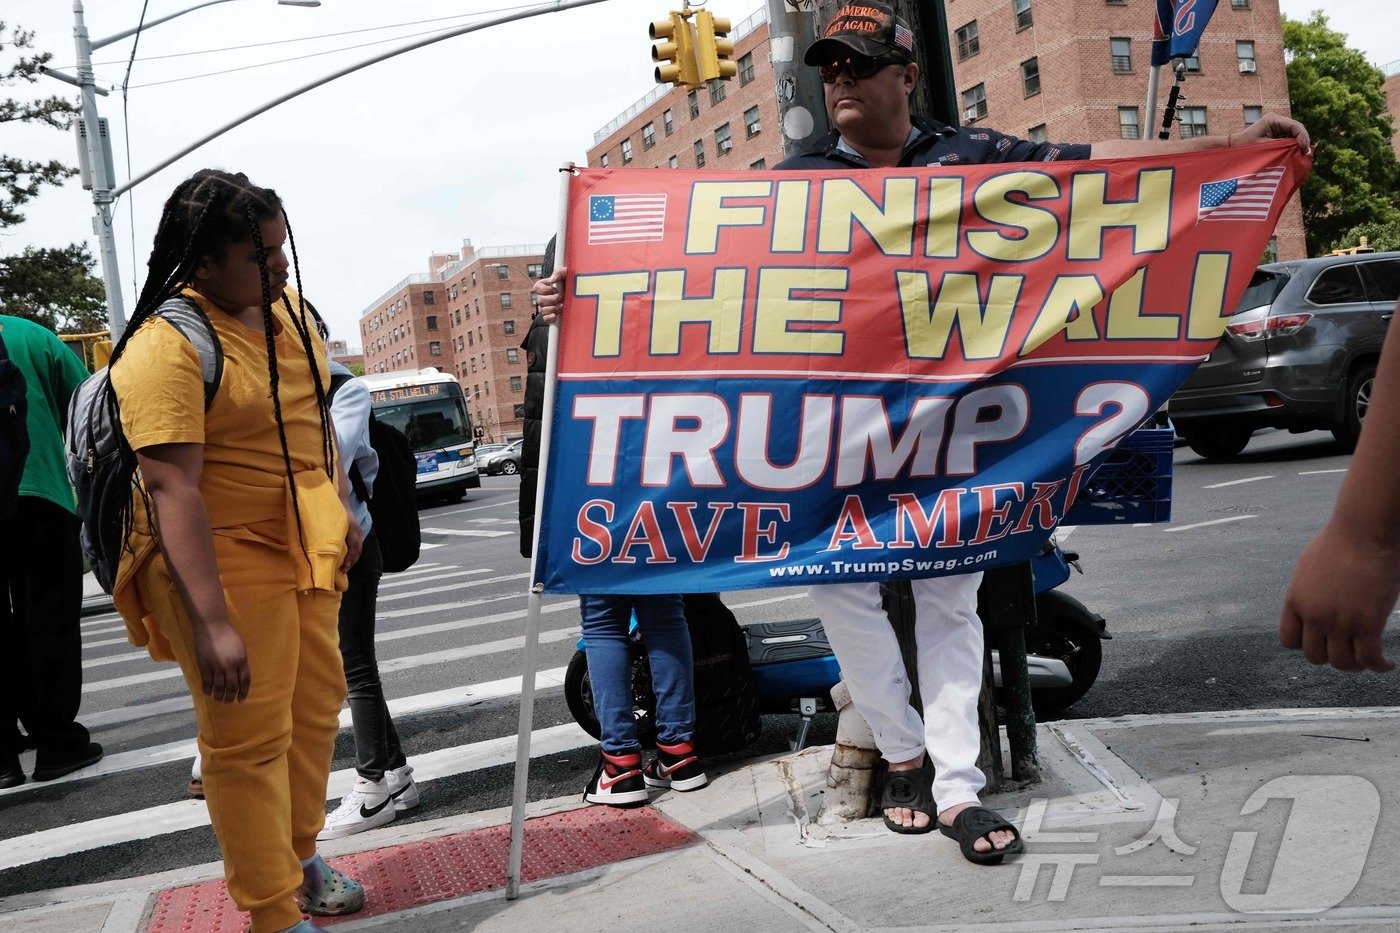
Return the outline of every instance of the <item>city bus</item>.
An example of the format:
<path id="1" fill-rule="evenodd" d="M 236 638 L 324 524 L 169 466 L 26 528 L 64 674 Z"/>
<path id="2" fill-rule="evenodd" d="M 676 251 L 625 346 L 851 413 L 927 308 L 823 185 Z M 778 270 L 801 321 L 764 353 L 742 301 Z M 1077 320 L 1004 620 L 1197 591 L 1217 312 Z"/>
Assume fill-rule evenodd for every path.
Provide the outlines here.
<path id="1" fill-rule="evenodd" d="M 432 368 L 419 370 L 371 374 L 362 377 L 370 392 L 372 410 L 376 418 L 402 431 L 408 439 L 417 463 L 417 490 L 420 497 L 441 496 L 450 500 L 459 500 L 467 488 L 480 488 L 481 481 L 474 453 L 474 435 L 461 388 L 454 377 Z"/>

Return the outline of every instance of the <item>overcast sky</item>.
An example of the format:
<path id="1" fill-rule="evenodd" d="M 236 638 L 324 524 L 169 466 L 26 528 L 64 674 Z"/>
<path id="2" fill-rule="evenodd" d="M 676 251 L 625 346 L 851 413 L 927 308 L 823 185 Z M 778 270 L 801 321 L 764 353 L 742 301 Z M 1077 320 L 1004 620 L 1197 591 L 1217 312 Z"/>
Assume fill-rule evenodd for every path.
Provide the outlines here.
<path id="1" fill-rule="evenodd" d="M 667 0 L 607 0 L 602 3 L 468 34 L 385 62 L 311 92 L 239 127 L 132 190 L 117 206 L 119 262 L 129 315 L 137 271 L 143 271 L 161 203 L 178 181 L 205 165 L 243 172 L 282 194 L 297 237 L 305 287 L 339 336 L 358 346 L 358 317 L 375 299 L 409 273 L 425 271 L 428 253 L 458 250 L 466 237 L 480 248 L 544 242 L 556 225 L 559 163 L 584 160 L 594 132 L 653 88 L 646 24 L 669 9 Z M 160 25 L 142 36 L 130 80 L 128 107 L 132 174 L 139 174 L 210 130 L 299 85 L 407 41 L 404 37 L 528 7 L 526 0 L 326 0 L 316 9 L 278 7 L 274 0 L 236 0 Z M 27 222 L 0 235 L 0 253 L 16 252 L 28 245 L 56 246 L 91 237 L 91 202 L 76 180 L 29 203 Z M 1329 22 L 1378 65 L 1400 59 L 1400 31 L 1394 28 L 1395 0 L 1328 0 Z M 5 0 L 3 18 L 37 32 L 37 46 L 55 52 L 54 64 L 66 70 L 74 63 L 71 4 L 65 0 Z M 9 155 L 74 162 L 72 136 L 45 129 L 8 127 L 0 150 Z M 87 25 L 94 40 L 136 26 L 144 0 L 88 0 Z M 133 43 L 126 39 L 96 52 L 98 80 L 120 86 Z M 127 177 L 121 93 L 115 91 L 98 103 L 111 125 L 118 178 Z M 737 22 L 762 6 L 761 0 L 712 0 L 713 9 Z M 193 5 L 196 0 L 148 0 L 147 20 Z M 1280 0 L 1284 14 L 1303 19 L 1321 0 Z M 191 80 L 180 79 L 323 52 L 312 57 Z M 69 93 L 70 87 L 44 78 L 33 93 Z M 128 210 L 135 208 L 135 260 Z"/>

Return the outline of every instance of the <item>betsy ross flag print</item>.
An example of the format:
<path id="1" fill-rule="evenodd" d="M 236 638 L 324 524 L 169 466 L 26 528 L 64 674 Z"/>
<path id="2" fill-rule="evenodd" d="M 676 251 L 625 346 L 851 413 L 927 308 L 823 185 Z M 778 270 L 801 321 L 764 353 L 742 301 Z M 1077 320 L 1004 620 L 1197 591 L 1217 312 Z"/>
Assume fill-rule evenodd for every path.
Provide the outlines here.
<path id="1" fill-rule="evenodd" d="M 1201 187 L 1199 201 L 1198 218 L 1202 220 L 1239 220 L 1262 221 L 1267 219 L 1285 170 L 1281 167 L 1236 178 L 1206 183 Z"/>
<path id="2" fill-rule="evenodd" d="M 667 196 L 663 194 L 639 194 L 589 196 L 588 243 L 593 244 L 650 241 L 663 240 Z"/>

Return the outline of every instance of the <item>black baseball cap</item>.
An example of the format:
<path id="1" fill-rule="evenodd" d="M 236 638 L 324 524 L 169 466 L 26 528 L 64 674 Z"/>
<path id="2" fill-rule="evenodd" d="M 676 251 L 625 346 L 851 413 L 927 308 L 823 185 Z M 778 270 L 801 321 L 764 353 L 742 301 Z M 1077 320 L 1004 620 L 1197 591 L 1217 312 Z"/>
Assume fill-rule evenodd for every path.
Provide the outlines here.
<path id="1" fill-rule="evenodd" d="M 804 63 L 810 66 L 825 65 L 854 53 L 872 58 L 894 58 L 908 62 L 914 59 L 913 35 L 906 22 L 894 14 L 891 8 L 880 2 L 850 3 L 837 10 L 828 23 L 821 38 L 810 46 L 804 56 Z"/>

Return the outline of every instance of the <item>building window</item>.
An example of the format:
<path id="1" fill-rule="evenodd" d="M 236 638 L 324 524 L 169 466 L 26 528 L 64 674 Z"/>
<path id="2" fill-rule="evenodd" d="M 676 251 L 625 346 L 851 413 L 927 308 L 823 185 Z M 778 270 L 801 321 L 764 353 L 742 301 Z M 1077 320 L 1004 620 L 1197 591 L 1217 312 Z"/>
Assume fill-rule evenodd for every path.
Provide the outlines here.
<path id="1" fill-rule="evenodd" d="M 690 91 L 687 96 L 689 114 L 691 119 L 699 118 L 700 108 L 698 96 L 698 92 L 694 91 Z"/>
<path id="2" fill-rule="evenodd" d="M 425 291 L 422 296 L 422 300 L 425 305 L 431 305 L 435 303 L 435 294 L 430 291 Z"/>
<path id="3" fill-rule="evenodd" d="M 715 134 L 717 152 L 720 156 L 727 153 L 733 148 L 730 126 L 727 122 L 716 129 Z"/>
<path id="4" fill-rule="evenodd" d="M 497 273 L 498 279 L 503 280 L 509 278 L 509 267 L 504 264 L 497 265 Z"/>
<path id="5" fill-rule="evenodd" d="M 673 155 L 674 156 L 669 157 L 668 164 L 669 168 L 674 169 L 680 168 L 678 156 Z"/>
<path id="6" fill-rule="evenodd" d="M 1104 0 L 1109 5 L 1126 5 L 1127 0 Z"/>
<path id="7" fill-rule="evenodd" d="M 516 364 L 519 360 L 519 353 L 518 349 L 508 348 L 506 352 L 506 359 L 509 364 Z"/>
<path id="8" fill-rule="evenodd" d="M 1200 137 L 1209 135 L 1207 119 L 1207 111 L 1205 107 L 1184 107 L 1180 109 L 1181 138 L 1187 138 Z"/>
<path id="9" fill-rule="evenodd" d="M 600 167 L 605 168 L 609 168 L 609 154 L 603 153 L 600 158 Z"/>
<path id="10" fill-rule="evenodd" d="M 760 112 L 758 106 L 754 106 L 745 111 L 744 116 L 744 120 L 747 138 L 751 138 L 759 134 L 761 130 Z"/>
<path id="11" fill-rule="evenodd" d="M 512 392 L 520 392 L 522 388 L 522 378 L 518 376 L 510 376 L 510 388 Z"/>
<path id="12" fill-rule="evenodd" d="M 1032 58 L 1021 63 L 1021 74 L 1023 82 L 1023 91 L 1026 98 L 1038 95 L 1041 90 L 1040 76 L 1038 66 L 1038 58 Z"/>
<path id="13" fill-rule="evenodd" d="M 1184 61 L 1187 72 L 1192 73 L 1199 73 L 1202 71 L 1201 62 L 1199 56 L 1199 49 L 1195 49 L 1190 56 L 1186 57 Z"/>
<path id="14" fill-rule="evenodd" d="M 722 81 L 713 81 L 710 86 L 710 98 L 712 106 L 721 102 L 726 98 L 727 88 L 726 82 Z"/>
<path id="15" fill-rule="evenodd" d="M 474 347 L 474 335 L 469 330 L 466 335 L 467 343 L 467 347 Z"/>
<path id="16" fill-rule="evenodd" d="M 514 320 L 506 320 L 502 322 L 504 335 L 509 336 L 513 336 L 515 333 L 515 324 Z"/>
<path id="17" fill-rule="evenodd" d="M 704 167 L 705 163 L 705 153 L 703 140 L 697 140 L 694 145 L 694 153 L 697 167 Z"/>
<path id="18" fill-rule="evenodd" d="M 1131 73 L 1133 69 L 1131 50 L 1131 39 L 1119 37 L 1110 39 L 1111 48 L 1112 70 L 1116 73 Z"/>
<path id="19" fill-rule="evenodd" d="M 1045 124 L 1041 124 L 1031 128 L 1028 133 L 1028 138 L 1031 142 L 1038 143 L 1044 143 L 1047 139 L 1047 128 Z"/>
<path id="20" fill-rule="evenodd" d="M 1031 9 L 1031 0 L 1012 0 L 1012 4 L 1017 32 L 1033 26 L 1033 21 Z"/>
<path id="21" fill-rule="evenodd" d="M 644 148 L 649 149 L 655 145 L 656 140 L 654 122 L 649 122 L 642 127 L 642 137 Z"/>
<path id="22" fill-rule="evenodd" d="M 978 84 L 962 93 L 963 116 L 966 121 L 973 121 L 986 117 L 988 112 L 985 89 L 984 84 Z"/>
<path id="23" fill-rule="evenodd" d="M 664 133 L 667 137 L 672 134 L 674 130 L 672 109 L 666 109 L 663 113 L 663 127 Z"/>
<path id="24" fill-rule="evenodd" d="M 1257 105 L 1244 105 L 1243 112 L 1244 125 L 1247 127 L 1260 120 L 1263 113 L 1262 107 Z"/>
<path id="25" fill-rule="evenodd" d="M 754 80 L 755 75 L 752 51 L 741 57 L 738 62 L 738 75 L 742 86 L 746 85 Z"/>
<path id="26" fill-rule="evenodd" d="M 508 293 L 500 293 L 500 306 L 504 309 L 513 307 L 513 299 L 511 293 L 507 292 Z"/>
<path id="27" fill-rule="evenodd" d="M 633 158 L 633 147 L 630 139 L 623 139 L 621 146 L 622 160 L 624 165 L 630 163 Z"/>
<path id="28" fill-rule="evenodd" d="M 1250 4 L 1249 0 L 1230 0 L 1230 5 L 1233 10 L 1246 10 L 1250 9 Z"/>
<path id="29" fill-rule="evenodd" d="M 477 362 L 475 356 L 471 360 L 471 369 L 472 373 L 477 373 Z"/>
<path id="30" fill-rule="evenodd" d="M 489 398 L 490 394 L 490 383 L 486 383 L 483 388 L 484 389 L 483 394 L 484 396 Z"/>
<path id="31" fill-rule="evenodd" d="M 537 279 L 543 277 L 543 263 L 529 263 L 527 266 L 527 276 L 532 279 Z"/>
<path id="32" fill-rule="evenodd" d="M 750 169 L 757 170 L 762 170 L 766 168 L 766 159 L 761 158 L 750 164 Z"/>
<path id="33" fill-rule="evenodd" d="M 441 343 L 438 341 L 431 341 L 429 344 L 430 354 L 433 356 L 441 356 Z"/>
<path id="34" fill-rule="evenodd" d="M 1119 107 L 1118 112 L 1121 138 L 1134 140 L 1142 138 L 1139 122 L 1139 112 L 1137 107 Z"/>
<path id="35" fill-rule="evenodd" d="M 1241 40 L 1236 42 L 1236 50 L 1237 58 L 1241 66 L 1241 71 L 1252 70 L 1256 63 L 1255 54 L 1255 43 L 1251 40 Z"/>
<path id="36" fill-rule="evenodd" d="M 980 41 L 977 21 L 973 20 L 964 26 L 956 30 L 957 52 L 959 62 L 965 60 L 977 54 L 980 50 Z"/>
<path id="37" fill-rule="evenodd" d="M 438 329 L 438 318 L 434 315 L 428 315 L 426 318 L 426 326 L 429 331 L 434 331 Z"/>

